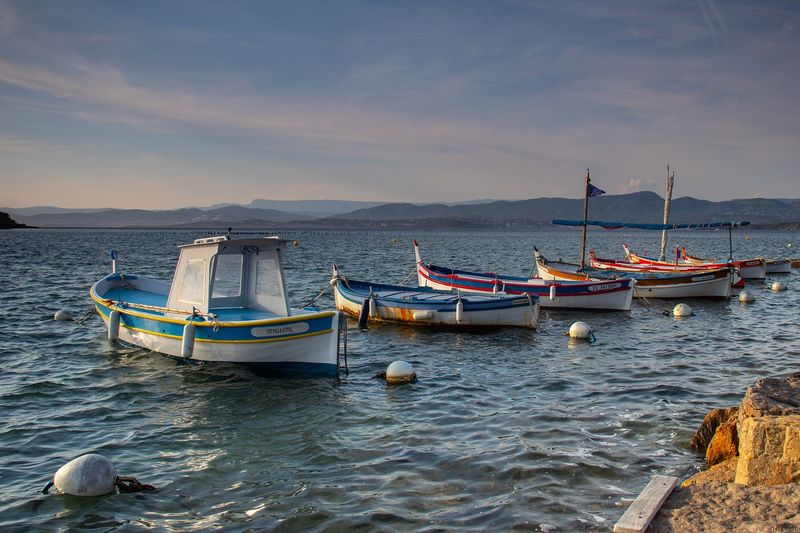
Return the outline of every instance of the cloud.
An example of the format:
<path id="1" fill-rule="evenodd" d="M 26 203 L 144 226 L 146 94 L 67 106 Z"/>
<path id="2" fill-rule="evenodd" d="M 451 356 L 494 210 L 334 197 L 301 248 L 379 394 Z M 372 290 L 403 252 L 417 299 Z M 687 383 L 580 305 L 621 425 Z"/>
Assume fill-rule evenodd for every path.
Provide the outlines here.
<path id="1" fill-rule="evenodd" d="M 0 36 L 6 36 L 14 33 L 19 25 L 18 20 L 15 12 L 9 3 L 0 1 Z"/>

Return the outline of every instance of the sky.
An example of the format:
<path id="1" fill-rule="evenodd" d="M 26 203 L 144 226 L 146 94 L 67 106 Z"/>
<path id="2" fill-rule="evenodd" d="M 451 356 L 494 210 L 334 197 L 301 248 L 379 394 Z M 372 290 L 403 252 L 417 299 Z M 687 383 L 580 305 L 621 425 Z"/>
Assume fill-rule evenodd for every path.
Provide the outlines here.
<path id="1" fill-rule="evenodd" d="M 800 4 L 796 1 L 616 1 L 434 0 L 412 1 L 214 1 L 0 0 L 0 205 L 164 209 L 266 198 L 282 200 L 325 199 L 425 202 L 582 196 L 586 168 L 591 169 L 592 183 L 612 195 L 649 189 L 663 195 L 667 164 L 676 173 L 674 195 L 716 200 L 757 197 L 800 198 Z"/>

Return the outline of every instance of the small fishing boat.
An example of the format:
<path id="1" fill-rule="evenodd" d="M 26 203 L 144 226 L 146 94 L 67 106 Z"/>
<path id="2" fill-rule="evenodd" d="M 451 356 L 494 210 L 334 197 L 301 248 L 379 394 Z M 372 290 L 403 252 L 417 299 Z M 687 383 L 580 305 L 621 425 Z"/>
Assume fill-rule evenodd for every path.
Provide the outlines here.
<path id="1" fill-rule="evenodd" d="M 703 259 L 689 255 L 683 246 L 679 247 L 677 255 L 681 258 L 673 262 L 659 261 L 655 259 L 638 255 L 629 250 L 628 246 L 623 244 L 626 254 L 626 258 L 629 262 L 654 266 L 677 267 L 681 268 L 686 267 L 696 267 L 709 269 L 722 268 L 731 265 L 737 270 L 742 278 L 747 279 L 766 279 L 766 260 L 763 258 L 754 258 L 742 260 L 720 261 L 721 260 Z"/>
<path id="2" fill-rule="evenodd" d="M 415 239 L 413 243 L 416 259 L 418 282 L 421 287 L 430 287 L 441 290 L 459 290 L 478 293 L 500 293 L 513 295 L 534 294 L 539 297 L 540 305 L 547 308 L 561 308 L 629 311 L 631 307 L 634 282 L 629 278 L 621 278 L 611 281 L 596 281 L 592 280 L 574 281 L 565 281 L 545 280 L 539 277 L 533 278 L 508 276 L 495 273 L 479 273 L 438 266 L 422 262 L 418 244 Z"/>
<path id="3" fill-rule="evenodd" d="M 281 261 L 286 242 L 276 237 L 233 239 L 227 236 L 196 239 L 192 244 L 180 246 L 180 254 L 171 283 L 141 276 L 118 272 L 116 252 L 112 252 L 112 273 L 96 282 L 90 289 L 90 296 L 107 329 L 109 338 L 178 358 L 193 361 L 242 363 L 281 373 L 321 375 L 337 375 L 345 351 L 341 342 L 346 321 L 338 311 L 323 311 L 315 308 L 293 309 L 288 304 Z"/>
<path id="4" fill-rule="evenodd" d="M 537 328 L 539 310 L 539 302 L 536 295 L 512 296 L 485 294 L 466 294 L 441 291 L 423 287 L 419 288 L 352 280 L 344 277 L 334 265 L 332 281 L 336 308 L 352 316 L 359 317 L 359 324 L 363 325 L 366 321 L 387 322 L 466 329 L 487 328 L 509 326 Z"/>
<path id="5" fill-rule="evenodd" d="M 789 259 L 776 259 L 772 260 L 766 260 L 766 274 L 785 273 L 790 273 L 792 268 L 792 261 Z"/>
<path id="6" fill-rule="evenodd" d="M 727 299 L 731 293 L 732 271 L 727 267 L 722 269 L 679 272 L 663 272 L 642 270 L 625 272 L 609 269 L 602 269 L 587 267 L 582 268 L 577 264 L 548 260 L 534 248 L 538 275 L 546 279 L 569 280 L 615 280 L 621 277 L 629 277 L 635 280 L 634 296 L 640 298 L 694 298 Z"/>

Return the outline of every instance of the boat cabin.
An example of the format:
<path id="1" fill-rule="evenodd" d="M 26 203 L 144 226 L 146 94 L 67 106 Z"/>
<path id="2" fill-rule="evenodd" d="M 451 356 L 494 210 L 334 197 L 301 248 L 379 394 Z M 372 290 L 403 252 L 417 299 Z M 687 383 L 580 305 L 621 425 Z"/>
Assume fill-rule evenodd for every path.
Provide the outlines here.
<path id="1" fill-rule="evenodd" d="M 167 300 L 167 308 L 185 310 L 204 314 L 214 313 L 222 309 L 244 309 L 272 313 L 279 316 L 290 316 L 281 261 L 281 254 L 286 242 L 276 237 L 267 237 L 243 239 L 231 239 L 225 236 L 196 239 L 192 244 L 180 246 L 180 253 Z"/>

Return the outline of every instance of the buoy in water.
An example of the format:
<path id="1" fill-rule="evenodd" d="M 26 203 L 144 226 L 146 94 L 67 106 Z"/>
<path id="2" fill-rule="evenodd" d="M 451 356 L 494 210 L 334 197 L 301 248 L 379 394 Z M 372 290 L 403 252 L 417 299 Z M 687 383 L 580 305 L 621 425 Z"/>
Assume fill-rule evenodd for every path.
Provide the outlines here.
<path id="1" fill-rule="evenodd" d="M 774 291 L 783 291 L 787 290 L 787 284 L 782 281 L 776 281 L 771 284 L 771 290 Z"/>
<path id="2" fill-rule="evenodd" d="M 74 315 L 68 310 L 63 309 L 58 311 L 54 315 L 54 320 L 59 321 L 74 321 Z"/>
<path id="3" fill-rule="evenodd" d="M 592 336 L 592 330 L 590 326 L 584 322 L 579 321 L 572 324 L 569 329 L 568 334 L 569 338 L 580 339 L 590 339 Z"/>
<path id="4" fill-rule="evenodd" d="M 112 462 L 107 458 L 98 454 L 86 454 L 70 461 L 61 467 L 54 476 L 52 483 L 59 493 L 80 496 L 99 496 L 115 492 L 117 476 L 117 472 Z"/>
<path id="5" fill-rule="evenodd" d="M 390 384 L 397 384 L 410 383 L 416 380 L 417 376 L 415 371 L 409 362 L 402 361 L 393 361 L 388 367 L 386 371 L 386 381 Z"/>
<path id="6" fill-rule="evenodd" d="M 739 297 L 738 297 L 740 302 L 745 303 L 750 303 L 755 302 L 756 298 L 755 295 L 750 292 L 746 290 L 744 290 L 740 292 Z"/>
<path id="7" fill-rule="evenodd" d="M 688 304 L 680 303 L 675 305 L 673 309 L 673 313 L 672 313 L 674 317 L 688 317 L 693 315 L 693 310 Z"/>

